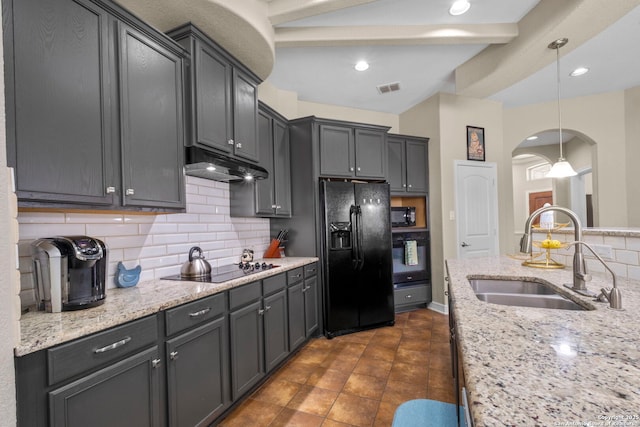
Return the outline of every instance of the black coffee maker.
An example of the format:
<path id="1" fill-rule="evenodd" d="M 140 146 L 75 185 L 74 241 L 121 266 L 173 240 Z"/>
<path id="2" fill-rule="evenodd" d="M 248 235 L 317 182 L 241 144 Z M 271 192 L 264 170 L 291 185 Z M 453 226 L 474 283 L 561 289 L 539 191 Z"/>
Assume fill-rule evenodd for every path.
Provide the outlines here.
<path id="1" fill-rule="evenodd" d="M 57 236 L 57 237 L 38 239 L 32 243 L 36 292 L 36 298 L 38 309 L 50 312 L 55 312 L 85 309 L 103 304 L 106 297 L 105 289 L 107 258 L 108 251 L 106 246 L 101 240 L 85 236 Z"/>

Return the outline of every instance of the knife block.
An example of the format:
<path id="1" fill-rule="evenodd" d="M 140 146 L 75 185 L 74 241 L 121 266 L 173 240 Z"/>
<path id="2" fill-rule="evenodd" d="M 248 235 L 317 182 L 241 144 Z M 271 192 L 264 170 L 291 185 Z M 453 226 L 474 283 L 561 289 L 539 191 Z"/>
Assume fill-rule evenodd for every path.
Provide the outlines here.
<path id="1" fill-rule="evenodd" d="M 263 256 L 263 258 L 279 258 L 281 257 L 280 248 L 280 241 L 276 239 L 272 239 L 269 246 L 266 250 Z"/>

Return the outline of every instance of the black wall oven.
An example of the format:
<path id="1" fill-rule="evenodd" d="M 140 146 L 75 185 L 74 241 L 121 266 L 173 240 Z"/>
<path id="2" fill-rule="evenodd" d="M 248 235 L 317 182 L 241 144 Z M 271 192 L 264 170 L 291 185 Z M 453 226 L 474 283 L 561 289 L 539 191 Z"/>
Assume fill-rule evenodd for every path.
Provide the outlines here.
<path id="1" fill-rule="evenodd" d="M 429 235 L 428 231 L 409 231 L 405 232 L 394 232 L 392 237 L 393 245 L 392 253 L 393 263 L 393 276 L 394 288 L 398 289 L 405 286 L 411 286 L 420 283 L 430 284 L 430 252 Z M 416 253 L 414 257 L 415 265 L 411 265 L 407 261 L 406 253 L 407 249 L 407 242 L 415 241 Z"/>

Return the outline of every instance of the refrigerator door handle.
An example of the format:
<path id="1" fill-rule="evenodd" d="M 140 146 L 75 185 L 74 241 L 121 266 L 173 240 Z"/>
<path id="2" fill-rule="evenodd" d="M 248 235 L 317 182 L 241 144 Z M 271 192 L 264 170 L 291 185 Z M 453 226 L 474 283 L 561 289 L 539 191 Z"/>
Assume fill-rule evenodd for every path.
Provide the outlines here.
<path id="1" fill-rule="evenodd" d="M 358 228 L 357 217 L 357 207 L 351 204 L 350 211 L 350 216 L 349 220 L 351 224 L 352 240 L 351 245 L 351 249 L 352 267 L 355 271 L 358 267 L 359 261 L 359 247 L 357 239 L 357 232 Z"/>
<path id="2" fill-rule="evenodd" d="M 364 257 L 364 252 L 362 249 L 362 242 L 363 238 L 362 231 L 362 211 L 359 205 L 356 208 L 356 238 L 358 249 L 358 261 L 357 270 L 361 271 L 363 269 L 365 260 Z"/>

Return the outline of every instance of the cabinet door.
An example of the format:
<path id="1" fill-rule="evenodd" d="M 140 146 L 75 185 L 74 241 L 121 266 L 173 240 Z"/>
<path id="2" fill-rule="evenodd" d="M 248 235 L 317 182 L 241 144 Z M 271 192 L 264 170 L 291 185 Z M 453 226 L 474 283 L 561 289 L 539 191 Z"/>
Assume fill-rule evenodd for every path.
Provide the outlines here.
<path id="1" fill-rule="evenodd" d="M 167 341 L 166 346 L 169 422 L 169 426 L 186 426 L 207 425 L 227 407 L 230 401 L 229 390 L 228 330 L 225 316 Z"/>
<path id="2" fill-rule="evenodd" d="M 214 49 L 198 40 L 195 41 L 195 68 L 193 78 L 193 97 L 195 101 L 195 138 L 197 143 L 209 146 L 228 153 L 233 151 L 232 133 L 233 129 L 231 88 L 232 84 L 232 65 Z"/>
<path id="3" fill-rule="evenodd" d="M 286 294 L 285 289 L 264 299 L 264 334 L 266 371 L 269 372 L 282 361 L 286 358 L 289 353 L 288 330 L 287 326 L 288 322 L 287 319 L 288 315 Z"/>
<path id="4" fill-rule="evenodd" d="M 262 301 L 258 301 L 249 305 L 230 313 L 230 345 L 232 381 L 232 397 L 235 401 L 247 391 L 265 375 L 264 364 L 263 319 Z"/>
<path id="5" fill-rule="evenodd" d="M 259 180 L 255 180 L 255 189 L 256 213 L 261 215 L 270 216 L 274 214 L 275 204 L 274 161 L 273 157 L 274 153 L 272 119 L 268 114 L 260 111 L 258 115 L 258 135 L 260 164 L 267 170 L 269 175 L 267 179 Z"/>
<path id="6" fill-rule="evenodd" d="M 354 175 L 355 165 L 353 134 L 353 130 L 348 127 L 343 127 L 324 125 L 320 125 L 320 138 L 319 142 L 320 150 L 320 176 L 352 177 Z"/>
<path id="7" fill-rule="evenodd" d="M 355 129 L 355 158 L 356 162 L 355 175 L 362 178 L 386 178 L 387 157 L 386 136 L 384 132 L 359 129 Z"/>
<path id="8" fill-rule="evenodd" d="M 388 163 L 387 175 L 390 186 L 390 191 L 394 192 L 406 191 L 406 180 L 405 157 L 405 143 L 403 139 L 388 137 L 387 141 Z"/>
<path id="9" fill-rule="evenodd" d="M 290 217 L 292 213 L 291 208 L 291 189 L 290 166 L 290 151 L 288 125 L 281 120 L 273 119 L 273 169 L 275 193 L 276 216 L 283 217 Z"/>
<path id="10" fill-rule="evenodd" d="M 107 187 L 116 185 L 114 180 L 119 180 L 118 170 L 111 167 L 113 152 L 110 104 L 111 100 L 108 19 L 107 13 L 88 0 L 51 0 L 47 1 L 14 1 L 12 21 L 5 15 L 5 51 L 6 71 L 8 163 L 16 168 L 16 187 L 19 200 L 69 202 L 97 205 L 110 205 L 115 201 L 113 193 L 106 192 Z M 13 24 L 13 41 L 8 30 Z"/>
<path id="11" fill-rule="evenodd" d="M 53 391 L 49 393 L 50 426 L 70 427 L 155 426 L 161 425 L 160 410 L 160 402 L 161 396 L 159 384 L 160 369 L 157 347 L 153 347 Z"/>
<path id="12" fill-rule="evenodd" d="M 406 140 L 406 175 L 407 173 L 406 188 L 407 192 L 411 192 L 424 193 L 428 192 L 428 156 L 427 151 L 428 147 L 425 142 Z"/>
<path id="13" fill-rule="evenodd" d="M 234 107 L 233 124 L 235 146 L 234 151 L 235 155 L 253 161 L 258 161 L 258 144 L 257 140 L 258 132 L 258 126 L 257 122 L 258 112 L 257 83 L 246 74 L 234 67 L 233 74 L 233 93 Z"/>
<path id="14" fill-rule="evenodd" d="M 288 288 L 288 312 L 289 336 L 290 350 L 293 351 L 304 342 L 306 337 L 303 288 L 304 284 L 302 282 Z"/>
<path id="15" fill-rule="evenodd" d="M 317 329 L 318 325 L 317 288 L 317 276 L 316 276 L 305 279 L 303 291 L 304 297 L 305 334 L 307 338 Z"/>
<path id="16" fill-rule="evenodd" d="M 185 206 L 183 174 L 183 127 L 182 62 L 180 58 L 139 32 L 124 24 L 120 24 L 120 89 L 123 174 L 123 205 L 158 207 L 181 208 Z"/>

